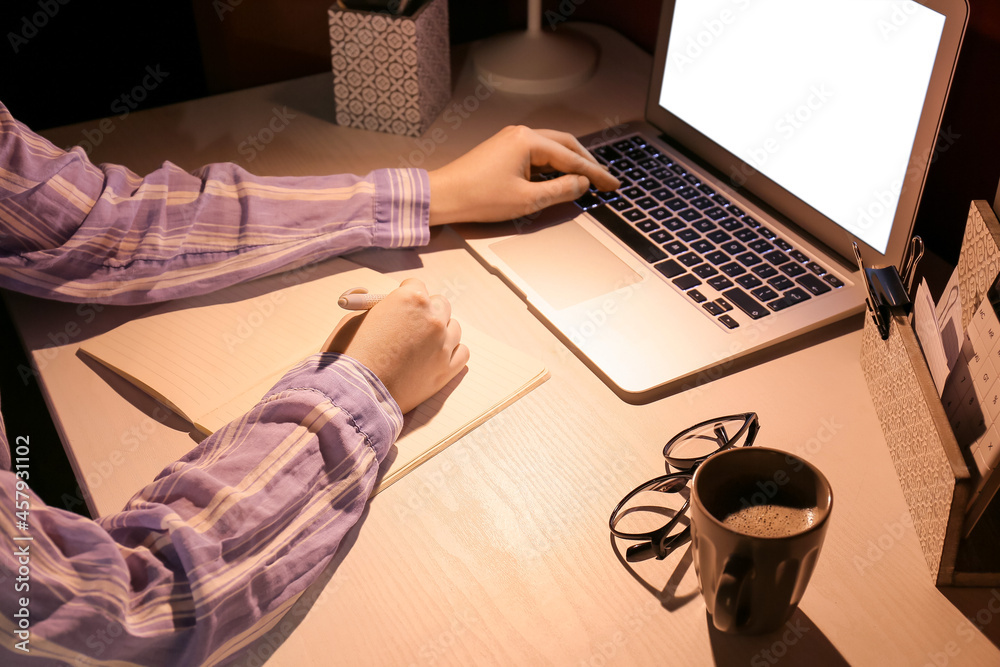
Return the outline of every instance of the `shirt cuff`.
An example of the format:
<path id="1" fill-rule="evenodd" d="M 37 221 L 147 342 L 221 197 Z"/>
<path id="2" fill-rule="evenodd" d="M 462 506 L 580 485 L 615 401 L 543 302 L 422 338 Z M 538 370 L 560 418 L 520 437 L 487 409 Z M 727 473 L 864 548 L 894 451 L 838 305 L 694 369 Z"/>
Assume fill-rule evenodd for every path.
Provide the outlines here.
<path id="1" fill-rule="evenodd" d="M 375 199 L 374 203 L 376 224 L 373 242 L 375 246 L 387 248 L 409 247 L 425 245 L 429 242 L 429 219 L 430 189 L 427 171 L 420 169 L 382 169 L 371 172 L 375 185 Z"/>
<path id="2" fill-rule="evenodd" d="M 403 424 L 403 416 L 397 404 L 377 376 L 361 363 L 345 355 L 334 353 L 324 353 L 311 356 L 284 375 L 265 397 L 291 391 L 314 391 L 327 399 L 350 416 L 355 428 L 365 435 L 381 463 L 401 431 Z"/>

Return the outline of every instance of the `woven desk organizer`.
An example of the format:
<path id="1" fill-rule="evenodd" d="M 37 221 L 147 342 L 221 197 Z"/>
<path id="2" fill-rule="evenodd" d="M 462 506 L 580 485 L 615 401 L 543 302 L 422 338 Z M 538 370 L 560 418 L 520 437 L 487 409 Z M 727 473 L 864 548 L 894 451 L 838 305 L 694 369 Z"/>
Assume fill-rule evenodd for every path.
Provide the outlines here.
<path id="1" fill-rule="evenodd" d="M 963 538 L 965 509 L 973 489 L 973 481 L 965 459 L 952 431 L 909 318 L 895 315 L 892 319 L 888 341 L 881 339 L 871 317 L 865 318 L 861 356 L 862 367 L 918 538 L 933 580 L 937 586 L 1000 586 L 1000 494 L 996 497 L 969 535 Z M 964 330 L 1000 269 L 1000 223 L 987 201 L 972 201 L 957 269 Z"/>

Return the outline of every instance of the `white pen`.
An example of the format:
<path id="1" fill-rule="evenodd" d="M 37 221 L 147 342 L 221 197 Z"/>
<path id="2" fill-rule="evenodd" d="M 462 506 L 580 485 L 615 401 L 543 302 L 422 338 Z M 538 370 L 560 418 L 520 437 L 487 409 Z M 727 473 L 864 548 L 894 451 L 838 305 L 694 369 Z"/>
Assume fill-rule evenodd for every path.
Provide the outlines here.
<path id="1" fill-rule="evenodd" d="M 367 310 L 373 307 L 387 296 L 387 294 L 369 294 L 367 289 L 362 287 L 357 287 L 346 291 L 338 298 L 338 305 L 342 308 L 348 310 Z"/>

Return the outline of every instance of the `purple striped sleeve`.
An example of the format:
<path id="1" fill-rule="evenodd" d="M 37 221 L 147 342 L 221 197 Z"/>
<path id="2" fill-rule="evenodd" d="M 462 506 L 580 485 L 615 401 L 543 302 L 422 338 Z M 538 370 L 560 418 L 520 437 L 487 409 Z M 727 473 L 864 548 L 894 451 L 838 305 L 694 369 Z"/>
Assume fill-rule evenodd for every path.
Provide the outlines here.
<path id="1" fill-rule="evenodd" d="M 377 170 L 365 176 L 258 177 L 231 163 L 211 164 L 191 174 L 169 162 L 142 178 L 120 165 L 93 165 L 79 147 L 64 152 L 16 121 L 0 103 L 0 287 L 64 301 L 128 304 L 167 300 L 211 291 L 242 281 L 369 247 L 401 247 L 425 244 L 428 240 L 429 192 L 427 173 L 416 169 Z"/>
<path id="2" fill-rule="evenodd" d="M 246 416 L 221 429 L 163 472 L 129 502 L 122 512 L 93 521 L 41 504 L 32 493 L 29 528 L 18 526 L 14 511 L 16 478 L 9 472 L 0 472 L 0 573 L 8 578 L 0 587 L 0 649 L 28 664 L 66 664 L 85 657 L 106 664 L 176 665 L 217 664 L 241 653 L 263 630 L 277 622 L 309 584 L 321 574 L 345 534 L 358 519 L 373 488 L 379 466 L 402 427 L 402 416 L 382 384 L 368 370 L 348 357 L 330 354 L 313 356 L 288 373 Z M 20 566 L 16 550 L 25 546 L 30 590 L 17 594 L 12 581 Z M 27 628 L 18 627 L 19 595 L 27 597 Z M 32 536 L 31 542 L 15 541 L 18 536 Z"/>

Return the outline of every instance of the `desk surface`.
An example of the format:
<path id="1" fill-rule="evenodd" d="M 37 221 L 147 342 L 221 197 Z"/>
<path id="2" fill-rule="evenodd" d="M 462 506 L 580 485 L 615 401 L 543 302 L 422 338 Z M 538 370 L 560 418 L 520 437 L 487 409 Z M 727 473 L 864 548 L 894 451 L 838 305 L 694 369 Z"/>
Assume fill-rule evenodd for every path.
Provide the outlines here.
<path id="1" fill-rule="evenodd" d="M 273 653 L 267 665 L 433 665 L 773 664 L 787 655 L 794 664 L 1000 664 L 1000 652 L 990 640 L 1000 635 L 1000 592 L 985 589 L 939 590 L 931 582 L 860 368 L 860 320 L 818 333 L 760 363 L 640 407 L 622 402 L 526 310 L 521 301 L 465 251 L 454 229 L 437 229 L 428 247 L 416 250 L 363 252 L 351 258 L 397 277 L 417 275 L 453 301 L 455 316 L 546 362 L 552 379 L 376 497 L 323 578 L 243 662 L 251 666 Z M 607 529 L 608 514 L 620 497 L 639 482 L 663 472 L 662 445 L 670 435 L 701 419 L 748 410 L 758 411 L 762 427 L 758 443 L 798 453 L 822 468 L 834 486 L 836 503 L 824 551 L 799 610 L 785 631 L 752 639 L 726 636 L 714 631 L 701 600 L 689 550 L 630 569 L 617 555 Z M 442 164 L 509 123 L 556 127 L 581 135 L 642 115 L 650 57 L 614 33 L 595 26 L 580 27 L 601 42 L 602 60 L 597 76 L 582 88 L 557 96 L 525 97 L 494 92 L 476 78 L 463 52 L 455 53 L 455 101 L 421 139 L 343 129 L 333 125 L 329 75 L 317 76 L 115 118 L 91 156 L 97 161 L 121 162 L 142 173 L 169 159 L 190 169 L 218 160 L 238 161 L 257 173 L 300 174 Z M 80 342 L 146 310 L 50 303 L 8 294 L 14 318 L 37 369 L 58 428 L 94 512 L 112 513 L 166 465 L 194 446 L 186 423 L 76 353 Z M 96 122 L 46 132 L 59 145 L 70 145 L 101 126 Z M 262 150 L 246 151 L 248 136 L 258 137 Z"/>

